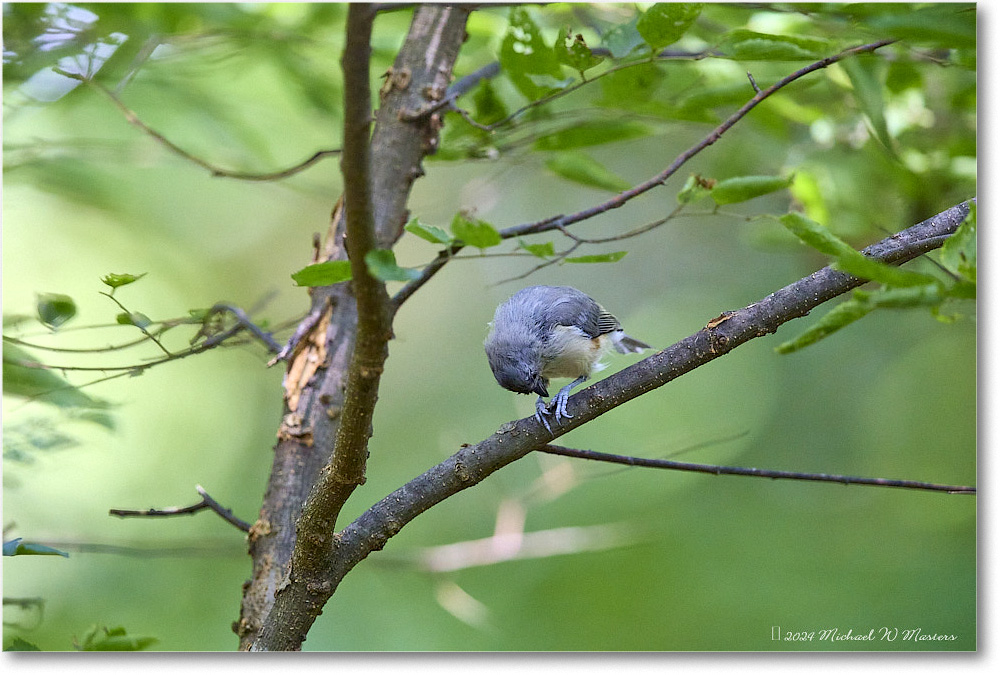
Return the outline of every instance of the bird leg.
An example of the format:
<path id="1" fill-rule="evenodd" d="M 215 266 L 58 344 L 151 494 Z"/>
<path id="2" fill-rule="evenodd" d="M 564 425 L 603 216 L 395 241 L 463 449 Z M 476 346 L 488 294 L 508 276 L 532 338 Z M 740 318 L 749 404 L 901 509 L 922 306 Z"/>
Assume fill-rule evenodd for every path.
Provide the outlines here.
<path id="1" fill-rule="evenodd" d="M 582 376 L 560 389 L 547 405 L 541 396 L 536 402 L 536 410 L 535 417 L 551 434 L 552 432 L 546 417 L 550 415 L 554 415 L 556 424 L 560 424 L 561 419 L 569 419 L 574 417 L 566 412 L 566 407 L 569 393 L 573 388 L 587 379 L 587 376 Z"/>

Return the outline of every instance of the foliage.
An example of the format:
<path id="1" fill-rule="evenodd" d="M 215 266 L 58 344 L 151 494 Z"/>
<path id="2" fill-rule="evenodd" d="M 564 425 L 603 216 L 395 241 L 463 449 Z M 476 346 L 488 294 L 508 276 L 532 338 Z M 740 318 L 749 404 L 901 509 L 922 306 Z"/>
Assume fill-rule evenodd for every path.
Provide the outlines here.
<path id="1" fill-rule="evenodd" d="M 158 638 L 147 636 L 138 636 L 128 635 L 125 628 L 120 626 L 111 628 L 103 626 L 94 625 L 85 633 L 79 642 L 74 641 L 74 647 L 80 651 L 141 651 L 155 643 Z"/>
<path id="2" fill-rule="evenodd" d="M 41 544 L 27 543 L 23 542 L 21 538 L 16 538 L 3 543 L 3 556 L 30 555 L 56 555 L 65 557 L 69 557 L 68 553 Z"/>
<path id="3" fill-rule="evenodd" d="M 452 446 L 490 432 L 517 412 L 482 367 L 479 334 L 498 298 L 482 289 L 501 278 L 533 274 L 532 283 L 573 283 L 598 294 L 646 340 L 663 342 L 696 330 L 723 307 L 740 306 L 824 264 L 873 281 L 776 348 L 785 353 L 811 345 L 793 365 L 775 362 L 769 346 L 609 417 L 605 428 L 574 431 L 590 446 L 621 444 L 620 419 L 636 452 L 665 453 L 691 441 L 737 430 L 744 440 L 700 451 L 714 461 L 974 480 L 974 329 L 958 319 L 976 311 L 976 210 L 942 249 L 903 269 L 876 264 L 856 251 L 976 193 L 976 16 L 973 4 L 744 5 L 660 3 L 643 8 L 623 4 L 480 7 L 471 15 L 456 77 L 499 60 L 501 74 L 483 78 L 443 113 L 440 146 L 425 167 L 400 247 L 368 254 L 368 272 L 391 285 L 413 281 L 437 253 L 476 260 L 448 268 L 451 279 L 424 287 L 418 311 L 401 313 L 376 428 L 370 494 L 386 494 Z M 208 308 L 224 297 L 250 307 L 276 287 L 280 314 L 300 318 L 305 287 L 350 280 L 347 260 L 304 266 L 312 233 L 323 228 L 337 179 L 335 161 L 295 168 L 300 159 L 340 144 L 344 4 L 4 4 L 4 188 L 27 206 L 5 203 L 4 457 L 21 467 L 26 489 L 10 496 L 10 512 L 25 531 L 59 531 L 68 499 L 95 541 L 127 536 L 106 521 L 108 499 L 167 500 L 172 485 L 215 477 L 247 513 L 256 513 L 273 443 L 278 372 L 259 369 L 260 350 L 241 349 L 235 365 L 157 368 L 157 379 L 129 377 L 190 354 L 236 325 Z M 975 649 L 975 559 L 974 509 L 847 492 L 770 492 L 768 487 L 641 478 L 634 471 L 598 479 L 577 468 L 568 479 L 518 466 L 481 492 L 402 532 L 397 545 L 412 552 L 479 536 L 494 525 L 496 493 L 554 531 L 605 518 L 648 516 L 649 545 L 514 563 L 520 582 L 495 595 L 497 566 L 403 579 L 381 568 L 358 569 L 363 583 L 340 591 L 338 630 L 311 636 L 309 646 L 355 649 L 816 649 L 817 644 L 775 645 L 755 626 L 823 611 L 834 621 L 904 622 L 936 616 L 944 631 L 962 632 L 957 648 Z M 82 554 L 52 573 L 4 566 L 11 589 L 36 574 L 47 592 L 79 604 L 37 639 L 5 641 L 8 650 L 65 644 L 71 627 L 95 622 L 92 594 L 101 592 L 126 624 L 160 636 L 163 648 L 229 649 L 228 622 L 246 567 L 241 535 L 230 560 L 104 563 L 101 577 Z M 608 206 L 602 216 L 564 231 L 519 232 L 517 225 L 613 201 L 672 162 L 770 84 L 813 62 L 882 38 L 899 42 L 811 73 L 761 103 L 656 191 Z M 379 14 L 373 48 L 373 80 L 390 67 L 412 13 L 404 6 Z M 134 335 L 141 357 L 97 362 L 96 348 L 120 339 L 84 339 L 91 320 Z M 76 644 L 78 649 L 144 649 L 155 640 L 95 625 Z M 258 176 L 291 166 L 287 180 L 245 183 L 214 176 L 162 140 L 211 165 Z M 109 367 L 129 379 L 103 384 L 67 368 L 67 344 L 86 367 Z M 392 604 L 398 623 L 370 632 L 361 609 Z M 178 589 L 188 589 L 204 609 L 202 624 L 186 622 Z M 106 435 L 78 442 L 62 431 L 71 420 L 84 420 Z M 150 274 L 105 274 L 106 297 L 94 298 L 95 269 L 150 269 Z M 198 331 L 188 341 L 166 343 L 163 333 L 183 325 Z M 13 544 L 19 554 L 66 555 L 39 545 Z M 492 605 L 490 621 L 478 620 L 472 593 Z M 78 459 L 58 461 L 38 450 L 69 447 Z M 610 640 L 606 622 L 638 627 Z M 560 631 L 554 617 L 577 616 L 572 631 Z M 620 579 L 649 578 L 638 595 Z M 176 535 L 211 533 L 185 522 Z M 39 402 L 59 417 L 33 416 Z M 609 597 L 581 590 L 580 578 Z M 928 648 L 899 642 L 881 648 Z"/>

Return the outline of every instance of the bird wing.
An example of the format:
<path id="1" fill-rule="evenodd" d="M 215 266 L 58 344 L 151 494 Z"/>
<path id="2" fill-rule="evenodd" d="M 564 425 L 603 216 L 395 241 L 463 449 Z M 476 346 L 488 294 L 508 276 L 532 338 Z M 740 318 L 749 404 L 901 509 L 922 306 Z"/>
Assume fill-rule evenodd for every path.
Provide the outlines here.
<path id="1" fill-rule="evenodd" d="M 547 319 L 553 325 L 574 326 L 578 328 L 591 338 L 621 330 L 618 320 L 589 296 L 582 292 L 571 287 L 559 287 L 552 293 L 552 301 L 547 310 Z"/>

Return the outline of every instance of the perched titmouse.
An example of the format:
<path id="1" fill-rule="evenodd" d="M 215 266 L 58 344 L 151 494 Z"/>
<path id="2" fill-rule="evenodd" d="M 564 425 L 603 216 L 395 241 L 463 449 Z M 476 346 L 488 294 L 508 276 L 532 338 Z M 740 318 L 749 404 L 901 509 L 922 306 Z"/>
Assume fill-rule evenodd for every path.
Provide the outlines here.
<path id="1" fill-rule="evenodd" d="M 485 342 L 485 350 L 492 370 L 498 383 L 506 389 L 523 394 L 538 393 L 535 417 L 551 432 L 546 416 L 554 414 L 557 426 L 562 418 L 570 418 L 566 411 L 566 402 L 571 389 L 584 381 L 595 371 L 604 367 L 599 362 L 611 346 L 620 353 L 639 353 L 650 346 L 625 334 L 616 318 L 583 292 L 568 286 L 532 286 L 519 291 L 498 307 Z M 547 397 L 549 378 L 576 378 L 563 388 L 546 404 L 542 397 Z"/>

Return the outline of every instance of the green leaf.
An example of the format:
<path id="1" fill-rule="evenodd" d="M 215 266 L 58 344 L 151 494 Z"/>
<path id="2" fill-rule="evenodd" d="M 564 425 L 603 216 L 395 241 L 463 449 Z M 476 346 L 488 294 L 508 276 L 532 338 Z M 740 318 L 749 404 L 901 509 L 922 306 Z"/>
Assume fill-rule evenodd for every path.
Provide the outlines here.
<path id="1" fill-rule="evenodd" d="M 102 283 L 114 289 L 133 283 L 146 275 L 146 273 L 139 274 L 137 275 L 125 273 L 119 274 L 111 273 L 101 278 Z"/>
<path id="2" fill-rule="evenodd" d="M 41 649 L 32 643 L 26 641 L 19 637 L 15 637 L 8 646 L 4 648 L 4 651 L 41 651 Z"/>
<path id="3" fill-rule="evenodd" d="M 853 253 L 846 253 L 836 260 L 833 266 L 837 269 L 862 279 L 866 279 L 890 286 L 907 287 L 921 286 L 931 284 L 940 284 L 938 280 L 931 276 L 925 274 L 897 268 L 883 263 L 868 257 L 859 252 L 852 249 Z"/>
<path id="4" fill-rule="evenodd" d="M 2 348 L 3 356 L 3 366 L 2 371 L 4 396 L 13 396 L 36 400 L 63 408 L 105 409 L 109 407 L 107 402 L 91 397 L 69 383 L 53 371 L 45 368 L 43 364 L 29 352 L 17 346 L 5 341 Z"/>
<path id="5" fill-rule="evenodd" d="M 290 275 L 298 286 L 322 286 L 331 285 L 351 279 L 352 275 L 349 260 L 335 260 L 312 264 Z"/>
<path id="6" fill-rule="evenodd" d="M 30 555 L 56 555 L 68 558 L 70 554 L 50 547 L 39 544 L 27 543 L 23 543 L 21 538 L 17 538 L 3 543 L 3 556 Z"/>
<path id="7" fill-rule="evenodd" d="M 501 244 L 502 238 L 498 231 L 490 224 L 481 220 L 468 218 L 460 212 L 455 215 L 451 224 L 452 233 L 465 244 L 484 249 Z"/>
<path id="8" fill-rule="evenodd" d="M 540 258 L 546 259 L 554 256 L 554 242 L 547 242 L 535 244 L 530 244 L 519 238 L 518 243 L 519 247 Z"/>
<path id="9" fill-rule="evenodd" d="M 473 102 L 476 112 L 475 118 L 480 124 L 487 125 L 492 124 L 507 117 L 509 112 L 502 100 L 497 94 L 490 79 L 483 78 L 473 94 Z"/>
<path id="10" fill-rule="evenodd" d="M 188 311 L 191 323 L 203 323 L 212 313 L 210 308 L 201 308 L 199 309 L 192 309 Z"/>
<path id="11" fill-rule="evenodd" d="M 571 77 L 557 77 L 550 74 L 527 74 L 526 77 L 545 95 L 547 95 L 566 88 L 573 84 L 575 80 Z"/>
<path id="12" fill-rule="evenodd" d="M 653 132 L 652 128 L 646 124 L 640 122 L 628 120 L 596 120 L 572 125 L 540 137 L 534 143 L 534 149 L 542 151 L 565 150 L 596 145 L 647 136 Z"/>
<path id="13" fill-rule="evenodd" d="M 829 209 L 826 202 L 827 196 L 815 173 L 807 169 L 798 168 L 794 175 L 794 179 L 789 189 L 794 200 L 801 204 L 806 216 L 820 222 L 828 222 L 830 218 Z"/>
<path id="14" fill-rule="evenodd" d="M 829 229 L 799 213 L 792 212 L 784 215 L 779 220 L 790 231 L 806 244 L 826 254 L 836 258 L 834 267 L 848 274 L 892 286 L 918 286 L 937 282 L 935 278 L 927 275 L 890 266 L 868 257 L 855 249 L 832 233 Z"/>
<path id="15" fill-rule="evenodd" d="M 921 45 L 944 49 L 965 48 L 976 48 L 976 12 L 973 5 L 942 3 L 916 10 L 876 16 L 867 23 L 872 29 L 885 36 L 903 40 L 910 44 L 916 43 Z"/>
<path id="16" fill-rule="evenodd" d="M 974 300 L 977 296 L 977 286 L 975 282 L 965 281 L 959 281 L 946 290 L 947 297 L 961 299 L 969 299 Z"/>
<path id="17" fill-rule="evenodd" d="M 602 95 L 599 104 L 606 107 L 623 108 L 629 110 L 639 110 L 649 101 L 666 77 L 660 64 L 653 62 L 648 62 L 616 71 L 600 79 Z"/>
<path id="18" fill-rule="evenodd" d="M 124 312 L 116 315 L 116 323 L 123 325 L 133 325 L 142 329 L 147 328 L 153 321 L 146 315 L 139 312 Z"/>
<path id="19" fill-rule="evenodd" d="M 515 5 L 510 11 L 509 20 L 509 28 L 502 41 L 499 56 L 502 71 L 523 95 L 532 100 L 543 97 L 552 90 L 542 82 L 542 86 L 532 80 L 532 76 L 547 76 L 556 81 L 561 80 L 563 74 L 552 48 L 546 45 L 539 28 L 525 7 Z"/>
<path id="20" fill-rule="evenodd" d="M 109 629 L 93 626 L 85 635 L 80 644 L 76 645 L 77 649 L 84 651 L 137 651 L 147 648 L 159 640 L 155 637 L 145 636 L 129 636 L 123 627 L 117 627 Z"/>
<path id="21" fill-rule="evenodd" d="M 620 59 L 629 55 L 638 47 L 645 43 L 637 28 L 638 16 L 628 22 L 615 26 L 606 32 L 602 38 L 603 45 L 609 50 L 613 58 Z"/>
<path id="22" fill-rule="evenodd" d="M 567 151 L 559 153 L 546 161 L 546 167 L 558 175 L 569 180 L 585 185 L 618 193 L 631 187 L 629 183 L 607 169 L 601 164 L 587 155 L 580 152 Z"/>
<path id="23" fill-rule="evenodd" d="M 779 221 L 790 231 L 806 244 L 829 256 L 837 257 L 846 252 L 854 249 L 834 235 L 828 228 L 796 212 L 790 212 L 780 217 Z"/>
<path id="24" fill-rule="evenodd" d="M 760 176 L 740 176 L 719 181 L 711 191 L 711 195 L 716 204 L 721 205 L 743 202 L 767 194 L 781 190 L 790 186 L 794 177 Z"/>
<path id="25" fill-rule="evenodd" d="M 946 296 L 941 285 L 937 283 L 923 284 L 925 285 L 898 288 L 884 287 L 870 291 L 858 289 L 853 292 L 854 298 L 872 309 L 879 308 L 890 308 L 897 309 L 940 305 Z"/>
<path id="26" fill-rule="evenodd" d="M 827 55 L 833 46 L 830 41 L 822 39 L 758 33 L 743 29 L 738 29 L 726 34 L 718 47 L 724 57 L 736 60 L 766 60 L 771 61 L 794 60 L 815 60 Z"/>
<path id="27" fill-rule="evenodd" d="M 444 229 L 434 226 L 421 224 L 417 218 L 413 218 L 403 229 L 431 243 L 449 245 L 454 241 L 453 237 Z"/>
<path id="28" fill-rule="evenodd" d="M 940 262 L 945 268 L 971 282 L 975 283 L 977 274 L 977 224 L 976 203 L 972 202 L 969 214 L 953 235 L 946 240 L 941 249 Z"/>
<path id="29" fill-rule="evenodd" d="M 420 276 L 420 270 L 400 267 L 396 262 L 394 251 L 386 249 L 372 249 L 365 256 L 365 261 L 370 274 L 381 281 L 410 281 Z"/>
<path id="30" fill-rule="evenodd" d="M 75 316 L 77 312 L 76 304 L 71 297 L 63 294 L 47 293 L 37 294 L 37 311 L 40 321 L 51 329 L 55 330 Z"/>
<path id="31" fill-rule="evenodd" d="M 568 27 L 560 30 L 554 46 L 555 57 L 559 63 L 568 66 L 581 73 L 600 64 L 605 58 L 594 55 L 581 34 L 571 35 L 571 31 Z"/>
<path id="32" fill-rule="evenodd" d="M 579 256 L 567 258 L 564 261 L 568 263 L 612 263 L 617 262 L 627 255 L 628 251 L 617 251 L 612 253 Z"/>
<path id="33" fill-rule="evenodd" d="M 855 97 L 880 142 L 891 154 L 895 155 L 893 141 L 889 134 L 884 111 L 883 86 L 885 81 L 886 69 L 884 60 L 868 55 L 862 55 L 855 58 L 842 61 L 840 65 L 847 74 L 852 84 Z"/>
<path id="34" fill-rule="evenodd" d="M 831 334 L 868 314 L 873 308 L 852 298 L 838 305 L 824 316 L 815 324 L 794 339 L 781 344 L 775 350 L 781 354 L 787 354 L 801 349 L 815 343 Z"/>
<path id="35" fill-rule="evenodd" d="M 710 194 L 716 182 L 714 179 L 706 179 L 698 175 L 691 174 L 682 188 L 677 194 L 677 200 L 679 204 L 685 204 L 697 202 Z"/>
<path id="36" fill-rule="evenodd" d="M 636 29 L 652 50 L 656 52 L 672 44 L 682 37 L 698 17 L 703 7 L 703 3 L 657 3 L 648 9 L 637 21 Z"/>
<path id="37" fill-rule="evenodd" d="M 725 106 L 742 106 L 752 97 L 753 92 L 748 81 L 744 80 L 715 86 L 700 86 L 695 88 L 688 94 L 684 96 L 678 101 L 678 105 L 684 109 L 695 110 Z"/>

